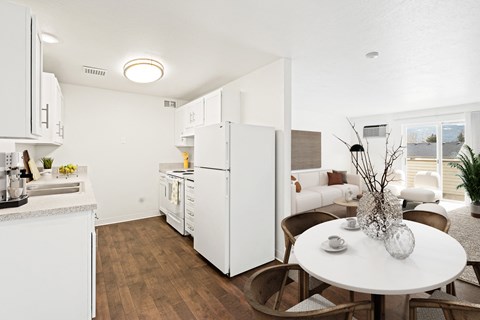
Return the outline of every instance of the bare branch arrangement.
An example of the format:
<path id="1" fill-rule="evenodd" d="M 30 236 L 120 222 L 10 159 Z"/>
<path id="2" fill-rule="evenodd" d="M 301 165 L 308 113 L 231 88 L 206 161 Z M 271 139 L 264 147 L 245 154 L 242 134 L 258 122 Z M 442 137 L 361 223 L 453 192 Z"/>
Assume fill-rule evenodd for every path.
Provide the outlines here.
<path id="1" fill-rule="evenodd" d="M 354 131 L 358 141 L 358 144 L 362 146 L 364 150 L 363 152 L 358 152 L 357 157 L 354 162 L 353 156 L 351 160 L 356 169 L 363 180 L 369 192 L 379 192 L 383 193 L 389 183 L 394 179 L 393 170 L 392 168 L 395 161 L 402 156 L 404 148 L 401 141 L 397 147 L 393 146 L 389 148 L 390 131 L 386 136 L 385 146 L 384 167 L 380 177 L 378 178 L 379 175 L 372 163 L 369 152 L 369 144 L 367 138 L 364 143 L 355 127 L 355 124 L 353 123 L 347 118 L 350 125 Z M 337 136 L 334 136 L 338 139 L 347 147 L 350 152 L 351 145 Z"/>

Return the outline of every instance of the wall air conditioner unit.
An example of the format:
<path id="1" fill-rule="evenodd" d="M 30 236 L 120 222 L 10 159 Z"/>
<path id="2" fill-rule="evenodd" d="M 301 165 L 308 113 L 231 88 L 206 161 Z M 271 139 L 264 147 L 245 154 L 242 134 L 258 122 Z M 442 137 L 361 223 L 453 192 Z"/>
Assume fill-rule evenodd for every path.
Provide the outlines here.
<path id="1" fill-rule="evenodd" d="M 372 125 L 364 126 L 363 129 L 363 136 L 364 138 L 381 137 L 386 137 L 387 129 L 387 125 L 385 124 L 381 124 L 379 125 Z"/>

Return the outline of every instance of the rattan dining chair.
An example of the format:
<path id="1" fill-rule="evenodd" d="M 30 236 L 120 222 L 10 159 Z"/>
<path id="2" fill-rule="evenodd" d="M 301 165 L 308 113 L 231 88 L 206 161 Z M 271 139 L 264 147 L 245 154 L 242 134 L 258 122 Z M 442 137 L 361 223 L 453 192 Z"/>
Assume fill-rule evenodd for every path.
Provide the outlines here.
<path id="1" fill-rule="evenodd" d="M 373 319 L 373 310 L 371 301 L 364 301 L 352 302 L 336 305 L 321 295 L 319 294 L 309 295 L 307 291 L 309 278 L 308 274 L 297 264 L 282 264 L 262 269 L 253 274 L 247 281 L 244 288 L 244 293 L 247 301 L 253 310 L 255 319 L 345 319 L 352 320 L 355 312 L 363 312 L 367 313 L 367 319 Z M 287 289 L 285 281 L 289 273 L 297 272 L 299 280 L 298 291 L 299 303 L 295 304 L 291 303 L 288 306 L 286 301 L 281 301 L 282 310 L 277 306 L 273 302 L 274 297 L 286 295 L 282 293 Z M 288 287 L 289 289 L 294 290 L 293 288 Z"/>
<path id="2" fill-rule="evenodd" d="M 337 216 L 330 213 L 318 211 L 311 211 L 313 212 L 308 212 L 296 214 L 287 217 L 283 219 L 281 223 L 281 227 L 284 233 L 285 241 L 285 252 L 284 256 L 283 263 L 289 263 L 290 258 L 292 249 L 298 236 L 305 231 L 310 228 L 321 223 L 337 219 L 339 218 Z"/>
<path id="3" fill-rule="evenodd" d="M 403 212 L 403 219 L 418 222 L 432 227 L 442 231 L 448 233 L 451 223 L 449 219 L 445 216 L 441 214 L 432 211 L 420 210 L 408 210 Z"/>
<path id="4" fill-rule="evenodd" d="M 285 243 L 285 251 L 283 263 L 296 263 L 297 261 L 294 255 L 294 245 L 297 237 L 305 231 L 310 228 L 321 223 L 337 219 L 339 218 L 335 215 L 327 212 L 317 211 L 313 211 L 292 215 L 282 219 L 281 226 L 284 233 Z M 309 287 L 310 294 L 316 293 L 320 293 L 331 285 L 310 276 Z M 354 292 L 350 290 L 350 301 L 354 301 Z M 296 280 L 294 274 L 290 278 Z"/>
<path id="5" fill-rule="evenodd" d="M 445 215 L 437 212 L 424 210 L 419 210 L 415 209 L 413 210 L 408 210 L 403 212 L 403 219 L 413 221 L 427 225 L 437 229 L 446 233 L 448 233 L 451 223 L 450 219 Z M 447 292 L 455 296 L 455 290 L 454 281 L 453 283 L 448 284 L 446 288 Z"/>
<path id="6" fill-rule="evenodd" d="M 480 319 L 480 304 L 475 304 L 459 300 L 458 298 L 441 291 L 437 290 L 428 298 L 414 298 L 409 301 L 409 320 L 476 320 Z"/>

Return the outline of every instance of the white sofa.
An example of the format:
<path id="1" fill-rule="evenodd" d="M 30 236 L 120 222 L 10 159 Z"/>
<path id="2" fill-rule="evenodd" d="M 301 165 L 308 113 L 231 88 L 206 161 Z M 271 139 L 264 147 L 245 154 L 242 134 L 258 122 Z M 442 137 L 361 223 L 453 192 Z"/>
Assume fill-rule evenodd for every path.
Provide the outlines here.
<path id="1" fill-rule="evenodd" d="M 330 205 L 334 203 L 334 200 L 345 197 L 345 193 L 349 189 L 353 192 L 354 196 L 362 192 L 360 176 L 355 174 L 346 174 L 347 182 L 344 184 L 328 185 L 328 177 L 327 172 L 332 172 L 332 170 L 312 170 L 314 171 L 292 172 L 292 176 L 294 176 L 301 185 L 301 192 L 297 193 L 294 182 L 292 180 L 291 193 L 291 214 L 299 213 Z"/>

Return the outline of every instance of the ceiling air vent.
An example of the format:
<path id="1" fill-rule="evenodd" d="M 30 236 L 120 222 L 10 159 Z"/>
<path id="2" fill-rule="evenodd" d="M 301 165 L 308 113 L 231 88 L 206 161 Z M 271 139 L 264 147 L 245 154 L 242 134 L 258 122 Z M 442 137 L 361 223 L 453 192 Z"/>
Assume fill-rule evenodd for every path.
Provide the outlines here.
<path id="1" fill-rule="evenodd" d="M 385 124 L 381 124 L 379 125 L 374 125 L 364 126 L 363 129 L 363 136 L 364 138 L 377 137 L 386 137 L 387 127 L 387 125 Z"/>
<path id="2" fill-rule="evenodd" d="M 84 73 L 87 74 L 99 76 L 105 76 L 107 70 L 93 67 L 85 66 L 83 66 Z"/>
<path id="3" fill-rule="evenodd" d="M 176 102 L 174 101 L 164 100 L 164 107 L 171 107 L 176 108 Z"/>

